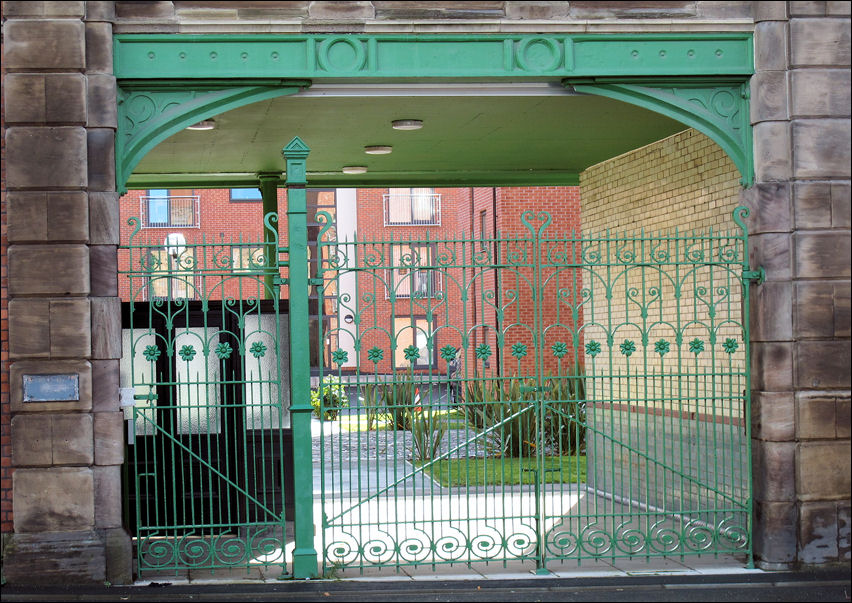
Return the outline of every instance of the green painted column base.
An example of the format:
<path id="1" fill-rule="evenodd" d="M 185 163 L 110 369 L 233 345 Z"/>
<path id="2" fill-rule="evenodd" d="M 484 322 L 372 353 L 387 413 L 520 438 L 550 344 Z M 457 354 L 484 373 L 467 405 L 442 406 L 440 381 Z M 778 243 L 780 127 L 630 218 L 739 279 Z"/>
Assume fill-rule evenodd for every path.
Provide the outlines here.
<path id="1" fill-rule="evenodd" d="M 318 563 L 317 554 L 314 549 L 295 549 L 293 555 L 292 574 L 295 579 L 306 579 L 318 577 Z"/>

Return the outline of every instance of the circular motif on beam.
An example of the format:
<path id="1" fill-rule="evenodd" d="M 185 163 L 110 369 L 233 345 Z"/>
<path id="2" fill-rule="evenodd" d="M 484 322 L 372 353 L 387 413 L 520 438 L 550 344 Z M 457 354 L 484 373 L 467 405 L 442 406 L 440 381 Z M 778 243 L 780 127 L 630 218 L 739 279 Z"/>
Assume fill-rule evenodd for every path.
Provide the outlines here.
<path id="1" fill-rule="evenodd" d="M 516 52 L 516 59 L 519 66 L 526 71 L 541 72 L 546 72 L 556 70 L 562 61 L 562 51 L 559 44 L 555 40 L 547 38 L 530 38 L 522 41 L 518 44 Z"/>
<path id="2" fill-rule="evenodd" d="M 346 37 L 335 37 L 323 40 L 318 49 L 317 58 L 319 66 L 326 71 L 348 72 L 361 70 L 366 62 L 366 52 L 362 42 Z"/>

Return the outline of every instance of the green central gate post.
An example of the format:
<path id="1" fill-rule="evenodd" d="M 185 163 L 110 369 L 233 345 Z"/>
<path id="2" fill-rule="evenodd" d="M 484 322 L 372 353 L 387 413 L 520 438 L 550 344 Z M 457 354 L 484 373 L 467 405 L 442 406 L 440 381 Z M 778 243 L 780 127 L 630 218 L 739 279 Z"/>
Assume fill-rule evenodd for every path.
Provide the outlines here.
<path id="1" fill-rule="evenodd" d="M 293 433 L 295 532 L 295 544 L 292 573 L 294 578 L 311 578 L 317 575 L 317 553 L 315 549 L 313 511 L 313 474 L 311 432 L 310 376 L 308 290 L 309 286 L 308 273 L 306 203 L 306 158 L 311 150 L 296 136 L 282 151 L 286 164 L 286 179 L 288 206 L 289 290 L 290 357 L 291 379 L 291 424 Z"/>

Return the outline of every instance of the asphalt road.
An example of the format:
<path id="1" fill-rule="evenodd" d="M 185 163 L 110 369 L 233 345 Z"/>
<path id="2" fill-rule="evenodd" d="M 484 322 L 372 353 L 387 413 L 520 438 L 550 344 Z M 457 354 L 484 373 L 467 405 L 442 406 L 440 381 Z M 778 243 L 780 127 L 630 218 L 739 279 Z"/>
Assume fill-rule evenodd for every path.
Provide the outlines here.
<path id="1" fill-rule="evenodd" d="M 850 601 L 850 567 L 846 566 L 809 572 L 769 572 L 758 574 L 665 576 L 462 580 L 416 580 L 412 581 L 346 580 L 339 581 L 319 580 L 248 584 L 209 584 L 199 585 L 156 583 L 143 586 L 115 587 L 61 587 L 25 588 L 7 585 L 0 589 L 2 602 L 61 601 L 223 601 L 246 602 L 277 601 L 378 601 L 426 602 L 457 601 L 507 601 L 511 602 L 548 601 L 626 602 L 663 601 L 693 602 L 706 601 L 788 601 L 817 602 Z"/>

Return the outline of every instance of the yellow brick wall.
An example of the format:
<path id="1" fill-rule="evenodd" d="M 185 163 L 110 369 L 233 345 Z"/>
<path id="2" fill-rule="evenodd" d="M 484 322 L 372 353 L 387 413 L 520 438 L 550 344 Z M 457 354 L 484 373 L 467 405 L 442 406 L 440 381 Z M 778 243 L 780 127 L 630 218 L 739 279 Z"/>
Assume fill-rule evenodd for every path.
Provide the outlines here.
<path id="1" fill-rule="evenodd" d="M 739 173 L 731 160 L 714 142 L 696 130 L 690 129 L 589 168 L 581 176 L 581 220 L 585 238 L 601 235 L 598 243 L 589 245 L 591 258 L 602 258 L 582 276 L 586 294 L 584 343 L 598 342 L 602 349 L 594 358 L 587 352 L 584 357 L 590 399 L 634 412 L 652 411 L 662 416 L 688 416 L 711 422 L 741 420 L 745 364 L 740 272 L 739 263 L 710 267 L 704 261 L 741 253 L 740 233 L 731 216 L 740 199 Z M 659 341 L 667 341 L 668 351 L 661 357 L 654 345 Z M 736 342 L 736 350 L 729 354 L 723 346 L 728 338 Z M 688 343 L 698 339 L 703 349 L 696 355 Z M 626 341 L 636 349 L 628 356 L 622 350 Z M 721 233 L 734 233 L 734 238 L 718 238 Z"/>

